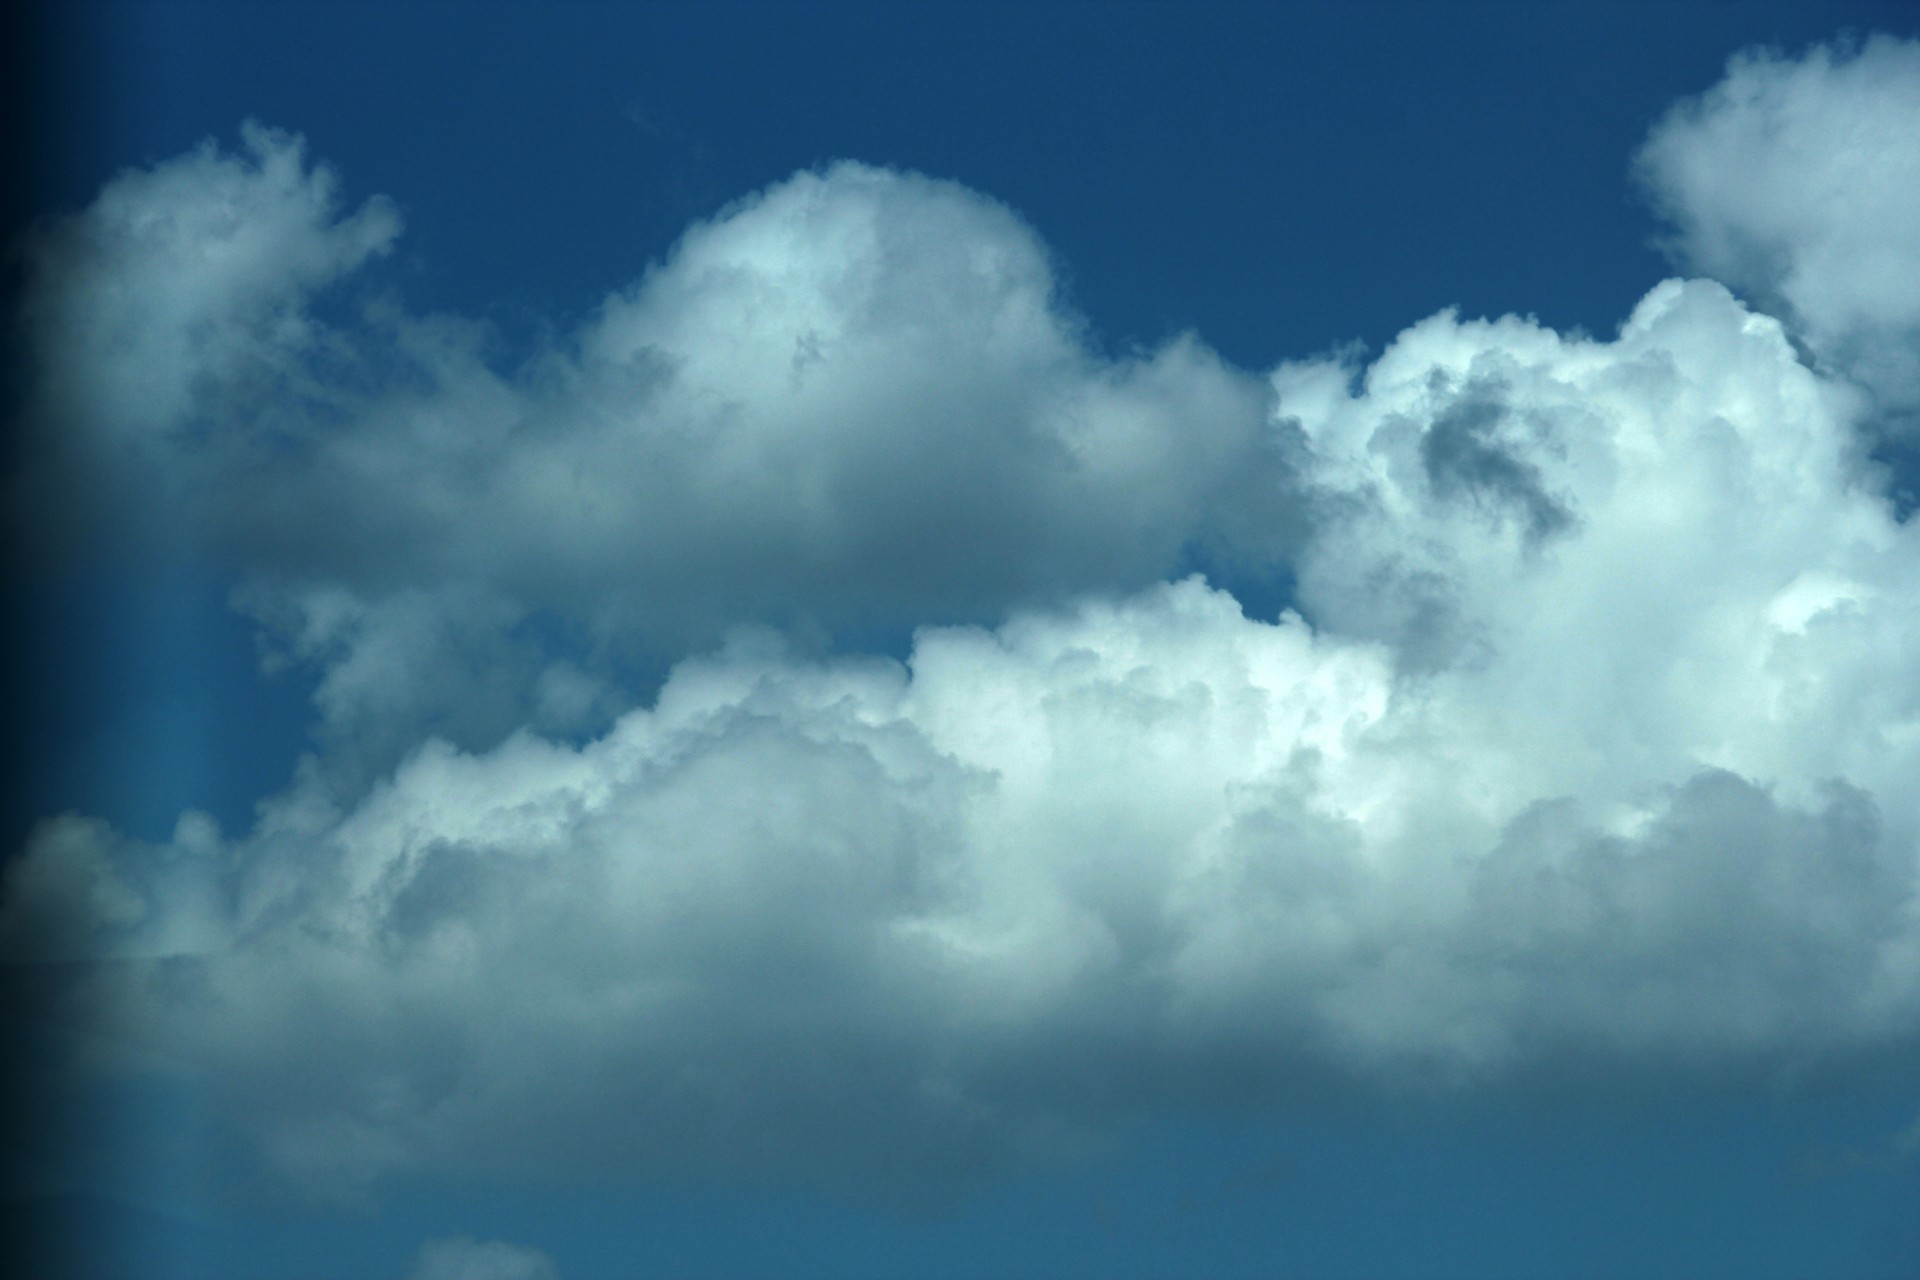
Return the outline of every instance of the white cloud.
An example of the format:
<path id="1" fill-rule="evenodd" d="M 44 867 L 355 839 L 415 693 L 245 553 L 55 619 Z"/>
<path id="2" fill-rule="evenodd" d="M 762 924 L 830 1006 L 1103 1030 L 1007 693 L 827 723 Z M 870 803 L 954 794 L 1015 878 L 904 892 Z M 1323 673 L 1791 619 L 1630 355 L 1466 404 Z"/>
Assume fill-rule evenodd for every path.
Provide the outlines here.
<path id="1" fill-rule="evenodd" d="M 407 1280 L 557 1280 L 559 1273 L 551 1258 L 541 1252 L 501 1242 L 479 1242 L 465 1237 L 432 1240 L 422 1246 Z"/>
<path id="2" fill-rule="evenodd" d="M 255 568 L 242 600 L 292 659 L 318 665 L 326 752 L 232 840 L 196 818 L 156 849 L 77 817 L 45 825 L 14 872 L 0 937 L 18 951 L 127 958 L 97 978 L 98 1056 L 208 1080 L 269 1167 L 327 1191 L 424 1170 L 772 1178 L 895 1192 L 1099 1145 L 1143 1111 L 1281 1103 L 1304 1080 L 1391 1089 L 1547 1078 L 1567 1066 L 1664 1081 L 1920 1052 L 1920 548 L 1861 459 L 1855 390 L 1799 360 L 1783 326 L 1707 280 L 1658 284 L 1610 342 L 1442 314 L 1407 329 L 1373 364 L 1289 363 L 1262 380 L 1224 366 L 1193 339 L 1116 363 L 1095 357 L 1053 305 L 1044 251 L 1006 209 L 949 184 L 844 165 L 777 186 L 691 231 L 672 257 L 557 349 L 506 376 L 450 321 L 384 318 L 402 372 L 320 397 L 339 412 L 273 419 L 285 448 L 238 471 L 176 462 L 210 530 Z M 1192 542 L 1296 574 L 1298 610 L 1268 622 L 1200 580 L 1163 581 Z M 922 622 L 906 662 L 826 652 L 804 624 Z M 677 658 L 654 699 L 623 711 L 604 654 L 628 641 Z"/>
<path id="3" fill-rule="evenodd" d="M 38 506 L 73 507 L 95 522 L 132 503 L 173 542 L 187 535 L 251 573 L 247 604 L 297 654 L 358 667 L 329 677 L 329 711 L 350 716 L 335 740 L 363 733 L 350 713 L 369 696 L 420 705 L 424 718 L 386 728 L 406 735 L 436 730 L 425 687 L 446 691 L 432 710 L 490 728 L 461 742 L 497 741 L 501 715 L 531 715 L 546 665 L 470 637 L 476 609 L 496 636 L 546 617 L 577 633 L 583 656 L 673 654 L 740 621 L 865 630 L 1004 616 L 1006 608 L 1084 589 L 1141 587 L 1174 571 L 1193 546 L 1271 566 L 1289 516 L 1280 448 L 1266 427 L 1266 388 L 1191 338 L 1113 361 L 1091 351 L 1078 320 L 1059 309 L 1045 247 L 1006 207 L 953 184 L 848 163 L 793 177 L 691 228 L 667 259 L 555 344 L 503 373 L 479 327 L 378 302 L 330 325 L 304 303 L 390 241 L 397 226 L 384 200 L 336 223 L 331 174 L 305 168 L 298 139 L 252 127 L 249 163 L 212 149 L 115 180 L 93 207 L 41 236 L 26 321 L 39 336 L 39 429 L 44 454 L 87 461 L 31 480 Z M 136 472 L 152 492 L 147 506 L 99 488 L 94 463 L 136 437 L 141 451 L 104 469 Z M 437 640 L 420 607 L 428 600 L 455 604 L 466 653 Z"/>
<path id="4" fill-rule="evenodd" d="M 71 532 L 97 533 L 102 524 L 124 532 L 127 504 L 175 517 L 205 501 L 199 490 L 276 444 L 263 406 L 311 391 L 305 384 L 325 358 L 326 335 L 306 310 L 311 295 L 389 249 L 400 227 L 393 204 L 376 196 L 348 218 L 338 218 L 337 178 L 326 166 L 307 168 L 301 139 L 250 122 L 241 129 L 245 156 L 226 155 L 208 143 L 179 158 L 117 176 L 83 214 L 42 226 L 23 243 L 29 282 L 21 303 L 22 330 L 36 377 L 30 429 L 40 450 L 34 467 L 11 478 L 10 505 L 31 514 L 25 528 L 54 522 Z"/>
<path id="5" fill-rule="evenodd" d="M 1920 420 L 1920 207 L 1920 44 L 1878 35 L 1859 47 L 1815 47 L 1799 58 L 1752 51 L 1732 59 L 1725 79 L 1700 98 L 1682 103 L 1655 129 L 1640 158 L 1641 171 L 1678 230 L 1672 246 L 1682 264 L 1736 286 L 1787 317 L 1820 357 L 1870 389 L 1894 415 Z"/>
<path id="6" fill-rule="evenodd" d="M 1277 410 L 1297 433 L 1319 529 L 1301 560 L 1302 617 L 1260 622 L 1196 579 L 1019 615 L 999 628 L 923 628 L 908 661 L 802 657 L 763 631 L 676 667 L 655 703 L 577 748 L 522 734 L 478 755 L 431 744 L 345 810 L 312 784 L 271 802 L 254 834 L 208 857 L 231 870 L 229 939 L 155 986 L 124 993 L 135 1036 L 215 1079 L 280 1168 L 328 1186 L 426 1166 L 779 1175 L 869 1188 L 898 1182 L 932 1150 L 959 1181 L 1045 1151 L 1084 1148 L 1142 1106 L 1205 1106 L 1226 1087 L 1275 1103 L 1303 1076 L 1453 1084 L 1537 1073 L 1569 1058 L 1632 1074 L 1771 1069 L 1867 1050 L 1910 1052 L 1920 1017 L 1920 921 L 1915 914 L 1920 692 L 1908 658 L 1920 638 L 1915 536 L 1860 479 L 1837 396 L 1795 359 L 1779 328 L 1711 284 L 1668 282 L 1651 293 L 1613 343 L 1562 337 L 1529 322 L 1429 320 L 1405 333 L 1356 383 L 1340 366 L 1290 366 L 1275 374 Z"/>

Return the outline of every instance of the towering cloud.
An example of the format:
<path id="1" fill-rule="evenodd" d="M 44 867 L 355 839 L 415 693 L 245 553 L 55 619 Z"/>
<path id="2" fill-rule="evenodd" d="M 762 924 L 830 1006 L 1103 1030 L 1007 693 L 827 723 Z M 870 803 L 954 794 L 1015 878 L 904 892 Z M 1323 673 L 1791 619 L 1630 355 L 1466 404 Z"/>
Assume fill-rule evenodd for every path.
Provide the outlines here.
<path id="1" fill-rule="evenodd" d="M 9 875 L 0 941 L 14 956 L 111 957 L 87 985 L 94 1066 L 217 1081 L 228 1117 L 269 1167 L 319 1189 L 350 1192 L 402 1171 L 719 1174 L 896 1190 L 1098 1145 L 1143 1112 L 1235 1100 L 1279 1106 L 1306 1081 L 1366 1090 L 1550 1077 L 1572 1061 L 1655 1083 L 1920 1051 L 1920 549 L 1863 446 L 1861 372 L 1781 275 L 1784 324 L 1706 279 L 1658 283 L 1610 341 L 1443 313 L 1407 329 L 1368 367 L 1321 359 L 1245 374 L 1190 339 L 1118 362 L 1095 355 L 1055 302 L 1044 249 L 1006 209 L 952 185 L 850 165 L 799 176 L 718 215 L 563 343 L 503 372 L 470 327 L 381 304 L 356 321 L 309 294 L 391 238 L 384 203 L 337 220 L 327 179 L 283 136 L 252 130 L 250 163 L 206 152 L 116 182 L 96 207 L 51 233 L 38 279 L 45 414 L 82 441 L 135 432 L 189 535 L 244 566 L 243 601 L 293 660 L 316 663 L 328 749 L 241 834 L 192 814 L 158 847 L 73 815 L 45 824 Z M 182 310 L 217 340 L 174 398 L 137 406 L 72 370 L 135 357 L 72 335 L 122 331 L 149 279 L 251 236 L 256 216 L 306 246 L 278 278 Z M 1920 83 L 1909 46 L 1873 44 L 1855 60 L 1738 61 L 1717 93 L 1655 134 L 1648 166 L 1681 174 L 1694 134 L 1747 111 L 1759 76 L 1802 129 L 1891 138 L 1878 111 Z M 1293 608 L 1267 619 L 1181 566 L 1199 549 L 1211 563 L 1293 575 Z M 904 660 L 822 643 L 838 629 L 919 622 Z M 150 274 L 91 263 L 119 225 L 157 229 Z M 611 654 L 652 653 L 670 667 L 657 693 L 622 688 Z M 81 476 L 88 453 L 46 445 L 46 475 Z M 1854 309 L 1845 323 L 1885 336 L 1909 321 Z M 179 335 L 142 334 L 137 351 L 201 351 Z M 1864 98 L 1794 89 L 1875 76 Z"/>

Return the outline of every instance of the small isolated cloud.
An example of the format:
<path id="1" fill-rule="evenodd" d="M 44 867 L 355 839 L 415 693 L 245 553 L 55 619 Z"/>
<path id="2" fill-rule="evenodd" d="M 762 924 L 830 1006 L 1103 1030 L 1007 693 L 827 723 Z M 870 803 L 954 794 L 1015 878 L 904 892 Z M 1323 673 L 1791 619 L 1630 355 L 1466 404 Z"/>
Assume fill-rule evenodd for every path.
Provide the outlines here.
<path id="1" fill-rule="evenodd" d="M 45 243 L 68 246 L 36 275 L 45 419 L 88 441 L 137 434 L 177 532 L 233 558 L 274 657 L 316 669 L 322 749 L 244 833 L 192 818 L 151 846 L 74 815 L 44 824 L 12 871 L 0 938 L 19 954 L 118 956 L 90 979 L 92 1063 L 206 1080 L 266 1168 L 326 1192 L 428 1171 L 784 1180 L 885 1195 L 951 1189 L 1029 1162 L 1097 1149 L 1145 1113 L 1285 1104 L 1304 1086 L 1400 1091 L 1558 1078 L 1568 1067 L 1660 1085 L 1920 1053 L 1920 522 L 1902 521 L 1864 457 L 1858 366 L 1803 362 L 1792 337 L 1829 323 L 1810 301 L 1774 319 L 1709 279 L 1657 283 L 1609 340 L 1444 313 L 1409 327 L 1376 359 L 1231 369 L 1195 338 L 1110 361 L 1055 304 L 1045 248 L 1004 206 L 952 184 L 849 164 L 800 175 L 719 213 L 563 342 L 504 372 L 472 327 L 379 304 L 364 319 L 322 321 L 304 300 L 391 237 L 379 201 L 342 221 L 292 139 L 255 129 L 250 162 L 203 151 L 117 183 Z M 72 371 L 201 348 L 176 333 L 99 345 L 191 278 L 180 236 L 211 253 L 254 211 L 304 245 L 294 278 L 180 312 L 225 355 L 144 408 Z M 1740 60 L 1726 87 L 1661 128 L 1646 163 L 1682 175 L 1694 136 L 1769 86 L 1903 75 L 1905 47 L 1872 44 L 1855 59 Z M 1269 619 L 1181 567 L 1197 547 L 1217 562 L 1290 574 L 1294 607 Z M 62 285 L 116 271 L 73 265 L 118 226 L 158 227 L 153 267 L 118 291 Z M 914 625 L 902 659 L 834 649 L 840 628 Z M 46 475 L 81 477 L 90 451 L 46 445 Z M 659 688 L 636 694 L 616 658 L 657 658 Z M 1880 79 L 1856 108 L 1878 138 Z M 1797 129 L 1849 118 L 1790 108 Z"/>
<path id="2" fill-rule="evenodd" d="M 1753 51 L 1732 59 L 1725 79 L 1705 95 L 1678 105 L 1654 131 L 1640 157 L 1641 174 L 1677 229 L 1670 248 L 1681 265 L 1725 281 L 1787 318 L 1820 358 L 1870 390 L 1909 432 L 1920 427 L 1920 207 L 1920 44 L 1879 35 L 1858 46 L 1816 47 L 1798 58 Z"/>
<path id="3" fill-rule="evenodd" d="M 1863 1175 L 1898 1174 L 1920 1154 L 1920 1119 L 1915 1119 L 1870 1145 L 1830 1146 L 1810 1149 L 1802 1153 L 1796 1165 L 1795 1176 L 1802 1183 Z"/>
<path id="4" fill-rule="evenodd" d="M 464 1237 L 431 1240 L 421 1247 L 407 1280 L 558 1280 L 559 1273 L 552 1259 L 542 1252 L 497 1241 L 481 1242 Z"/>
<path id="5" fill-rule="evenodd" d="M 1920 1156 L 1920 1117 L 1917 1118 L 1894 1136 L 1893 1145 L 1897 1158 L 1904 1160 Z"/>

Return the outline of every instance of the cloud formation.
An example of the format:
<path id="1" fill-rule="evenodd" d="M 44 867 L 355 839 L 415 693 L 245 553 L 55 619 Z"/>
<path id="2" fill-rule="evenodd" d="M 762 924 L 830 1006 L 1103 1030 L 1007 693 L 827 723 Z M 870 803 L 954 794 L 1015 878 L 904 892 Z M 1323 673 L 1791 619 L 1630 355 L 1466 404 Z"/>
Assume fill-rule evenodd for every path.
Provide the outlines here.
<path id="1" fill-rule="evenodd" d="M 1902 433 L 1920 432 L 1920 217 L 1920 129 L 1920 44 L 1877 35 L 1859 46 L 1816 47 L 1798 59 L 1756 50 L 1733 58 L 1725 79 L 1702 97 L 1679 104 L 1654 131 L 1639 159 L 1642 175 L 1676 228 L 1670 248 L 1683 266 L 1724 281 L 1789 319 L 1820 359 L 1869 390 Z"/>
<path id="2" fill-rule="evenodd" d="M 1057 298 L 1045 247 L 1006 207 L 954 184 L 847 163 L 793 177 L 691 228 L 668 257 L 567 335 L 504 371 L 484 329 L 449 317 L 418 317 L 373 294 L 354 306 L 341 281 L 391 245 L 398 219 L 385 199 L 339 217 L 334 174 L 306 164 L 298 138 L 249 125 L 242 158 L 211 147 L 115 180 L 91 208 L 44 231 L 32 255 L 26 322 L 35 339 L 37 463 L 20 488 L 42 512 L 134 528 L 140 540 L 208 548 L 249 575 L 245 604 L 294 659 L 322 664 L 332 745 L 377 772 L 428 730 L 483 746 L 527 719 L 556 732 L 605 722 L 589 673 L 524 640 L 525 629 L 559 628 L 579 651 L 670 657 L 745 621 L 837 632 L 1002 616 L 1007 608 L 1089 589 L 1138 589 L 1171 574 L 1195 550 L 1271 570 L 1286 541 L 1285 466 L 1265 419 L 1265 388 L 1191 337 L 1117 360 L 1099 356 Z"/>
<path id="3" fill-rule="evenodd" d="M 326 751 L 235 836 L 192 814 L 159 846 L 74 815 L 45 823 L 9 874 L 0 943 L 12 957 L 117 959 L 91 980 L 95 1065 L 209 1079 L 267 1167 L 326 1192 L 428 1170 L 804 1180 L 872 1193 L 937 1166 L 954 1185 L 1104 1142 L 1141 1114 L 1237 1101 L 1274 1106 L 1311 1080 L 1362 1088 L 1465 1087 L 1586 1063 L 1654 1081 L 1920 1052 L 1920 547 L 1866 456 L 1858 366 L 1801 360 L 1839 311 L 1757 312 L 1708 279 L 1658 283 L 1610 341 L 1444 313 L 1410 327 L 1370 364 L 1312 359 L 1249 375 L 1189 338 L 1121 360 L 1098 355 L 1056 303 L 1044 248 L 1005 208 L 954 185 L 847 164 L 796 177 L 715 216 L 566 340 L 503 373 L 471 327 L 378 304 L 362 320 L 322 320 L 322 287 L 391 242 L 387 204 L 336 217 L 333 180 L 284 135 L 250 130 L 251 161 L 208 150 L 116 181 L 93 209 L 47 233 L 36 289 L 45 414 L 83 441 L 135 436 L 190 535 L 242 566 L 242 602 L 290 659 L 317 666 Z M 1856 59 L 1736 60 L 1727 83 L 1649 144 L 1655 171 L 1770 85 L 1907 75 L 1912 46 L 1872 44 Z M 1858 96 L 1777 90 L 1795 127 L 1885 136 L 1887 88 Z M 1193 554 L 1294 577 L 1293 608 L 1269 620 L 1180 566 Z M 903 660 L 821 644 L 823 629 L 920 623 Z M 114 392 L 131 365 L 206 352 L 148 405 Z M 669 662 L 660 689 L 635 706 L 606 656 L 625 647 Z M 83 477 L 91 452 L 46 446 L 43 475 Z M 178 315 L 210 344 L 135 327 L 138 315 Z M 304 246 L 286 258 L 236 248 L 280 236 Z M 207 257 L 234 269 L 187 289 Z"/>

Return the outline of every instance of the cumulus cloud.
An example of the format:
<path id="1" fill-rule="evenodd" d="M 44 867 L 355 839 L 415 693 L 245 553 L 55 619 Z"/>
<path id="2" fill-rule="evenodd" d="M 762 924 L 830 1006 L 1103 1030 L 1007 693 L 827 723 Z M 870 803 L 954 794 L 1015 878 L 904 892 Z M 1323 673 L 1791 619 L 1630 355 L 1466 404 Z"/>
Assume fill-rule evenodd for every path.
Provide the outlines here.
<path id="1" fill-rule="evenodd" d="M 1654 131 L 1640 157 L 1641 173 L 1677 229 L 1670 248 L 1682 265 L 1728 282 L 1789 319 L 1819 357 L 1869 389 L 1907 433 L 1920 426 L 1920 199 L 1920 43 L 1878 35 L 1860 46 L 1815 47 L 1799 58 L 1753 51 L 1733 58 L 1725 78 L 1704 96 L 1679 104 Z"/>
<path id="2" fill-rule="evenodd" d="M 1277 371 L 1275 409 L 1306 443 L 1312 499 L 1328 513 L 1301 564 L 1301 613 L 1262 622 L 1198 579 L 1021 614 L 999 627 L 922 628 L 907 660 L 805 656 L 763 631 L 677 665 L 655 700 L 579 746 L 524 733 L 479 754 L 429 743 L 360 801 L 342 807 L 314 780 L 269 803 L 253 833 L 195 855 L 229 907 L 223 931 L 110 992 L 123 1035 L 217 1080 L 272 1164 L 318 1185 L 350 1190 L 389 1172 L 426 1168 L 597 1169 L 794 1177 L 871 1188 L 936 1162 L 959 1182 L 1050 1151 L 1087 1149 L 1143 1107 L 1205 1104 L 1227 1086 L 1274 1102 L 1300 1077 L 1469 1084 L 1575 1057 L 1633 1071 L 1748 1069 L 1905 1044 L 1920 1024 L 1920 924 L 1914 909 L 1920 692 L 1907 660 L 1920 636 L 1915 536 L 1859 478 L 1835 396 L 1795 358 L 1779 327 L 1709 283 L 1658 286 L 1612 343 L 1564 337 L 1528 322 L 1433 319 L 1406 332 L 1364 375 L 1327 363 Z M 1544 500 L 1565 516 L 1542 530 L 1532 512 Z M 164 894 L 129 916 L 165 916 Z"/>
<path id="3" fill-rule="evenodd" d="M 550 1257 L 541 1252 L 500 1242 L 480 1242 L 464 1237 L 428 1241 L 420 1250 L 408 1280 L 557 1280 L 558 1271 Z"/>
<path id="4" fill-rule="evenodd" d="M 798 175 L 693 226 L 667 258 L 562 338 L 507 367 L 484 329 L 450 317 L 417 317 L 350 276 L 393 241 L 398 222 L 384 199 L 339 218 L 334 175 L 305 163 L 299 139 L 252 125 L 245 158 L 200 151 L 115 180 L 90 209 L 45 229 L 29 252 L 38 468 L 23 485 L 32 505 L 195 543 L 249 574 L 246 606 L 296 658 L 326 656 L 334 743 L 438 731 L 481 746 L 561 695 L 594 707 L 592 690 L 564 691 L 595 664 L 554 673 L 507 633 L 555 624 L 575 637 L 578 653 L 670 654 L 745 620 L 837 631 L 990 617 L 1065 592 L 1147 586 L 1200 550 L 1262 571 L 1277 566 L 1289 516 L 1283 451 L 1265 423 L 1265 388 L 1190 337 L 1116 360 L 1097 354 L 1057 299 L 1046 249 L 1005 206 L 953 184 L 849 163 Z M 416 718 L 370 726 L 355 713 L 368 697 L 413 705 Z"/>
<path id="5" fill-rule="evenodd" d="M 44 825 L 11 871 L 0 941 L 20 955 L 116 957 L 89 980 L 94 1063 L 215 1082 L 226 1115 L 271 1170 L 337 1194 L 420 1171 L 782 1179 L 885 1195 L 1096 1148 L 1141 1114 L 1222 1104 L 1279 1105 L 1307 1082 L 1451 1089 L 1588 1068 L 1659 1082 L 1920 1052 L 1920 546 L 1864 459 L 1856 388 L 1798 355 L 1789 329 L 1709 280 L 1658 283 L 1609 341 L 1444 313 L 1408 328 L 1374 362 L 1287 362 L 1260 378 L 1225 366 L 1194 339 L 1117 361 L 1097 356 L 1053 303 L 1043 249 L 1006 209 L 949 184 L 847 165 L 796 178 L 718 215 L 563 344 L 505 375 L 458 325 L 382 313 L 398 367 L 376 378 L 350 329 L 300 339 L 348 371 L 313 402 L 207 378 L 274 433 L 274 450 L 153 455 L 251 571 L 240 599 L 285 659 L 317 665 L 326 750 L 240 834 L 189 816 L 171 841 L 146 846 L 72 815 Z M 1178 564 L 1191 549 L 1293 575 L 1293 608 L 1267 619 Z M 902 659 L 832 649 L 817 626 L 920 622 Z M 665 679 L 635 706 L 603 657 L 624 642 L 666 654 Z"/>
<path id="6" fill-rule="evenodd" d="M 10 477 L 9 507 L 19 533 L 54 524 L 68 534 L 128 531 L 122 513 L 131 504 L 149 513 L 194 513 L 204 502 L 198 491 L 215 475 L 275 446 L 271 406 L 313 389 L 302 384 L 327 338 L 307 309 L 312 295 L 391 247 L 400 227 L 393 203 L 377 196 L 347 218 L 338 217 L 337 179 L 329 168 L 307 166 L 300 138 L 249 122 L 242 130 L 244 155 L 227 155 L 208 142 L 186 156 L 117 176 L 83 214 L 44 225 L 26 239 L 22 256 L 29 278 L 20 309 L 34 396 L 26 424 L 37 452 L 29 469 Z M 180 533 L 149 517 L 141 532 Z"/>

